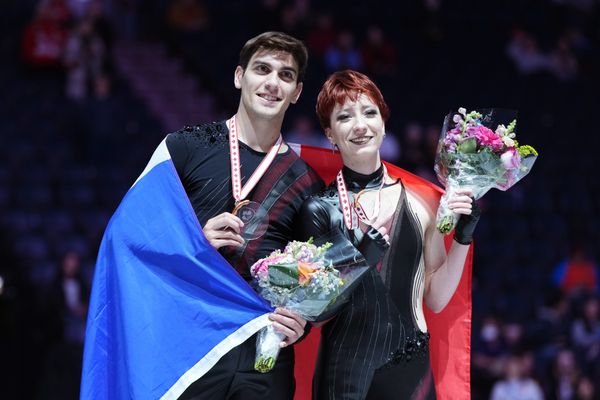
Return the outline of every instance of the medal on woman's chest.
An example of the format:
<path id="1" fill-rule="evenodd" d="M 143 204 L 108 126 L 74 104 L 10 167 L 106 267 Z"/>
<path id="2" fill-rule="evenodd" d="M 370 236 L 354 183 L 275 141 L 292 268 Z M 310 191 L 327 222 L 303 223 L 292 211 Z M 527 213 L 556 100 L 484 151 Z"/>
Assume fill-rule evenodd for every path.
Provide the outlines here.
<path id="1" fill-rule="evenodd" d="M 386 165 L 383 165 L 383 177 L 381 183 L 377 189 L 376 197 L 374 202 L 372 214 L 369 216 L 360 202 L 360 198 L 368 191 L 373 189 L 364 189 L 354 195 L 352 201 L 350 199 L 345 181 L 341 169 L 339 172 L 336 179 L 338 193 L 346 227 L 350 230 L 355 229 L 359 227 L 359 220 L 367 225 L 371 225 L 378 216 L 379 214 L 381 199 L 381 191 L 383 187 L 387 173 Z"/>

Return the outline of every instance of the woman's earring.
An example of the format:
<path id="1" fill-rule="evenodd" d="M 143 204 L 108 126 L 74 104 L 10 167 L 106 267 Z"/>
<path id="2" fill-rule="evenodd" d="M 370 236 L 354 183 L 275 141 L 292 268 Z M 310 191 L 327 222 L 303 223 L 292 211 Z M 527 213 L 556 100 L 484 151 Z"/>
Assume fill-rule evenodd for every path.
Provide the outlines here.
<path id="1" fill-rule="evenodd" d="M 332 146 L 332 153 L 335 153 L 336 150 L 338 150 L 337 145 L 332 141 L 330 141 Z"/>

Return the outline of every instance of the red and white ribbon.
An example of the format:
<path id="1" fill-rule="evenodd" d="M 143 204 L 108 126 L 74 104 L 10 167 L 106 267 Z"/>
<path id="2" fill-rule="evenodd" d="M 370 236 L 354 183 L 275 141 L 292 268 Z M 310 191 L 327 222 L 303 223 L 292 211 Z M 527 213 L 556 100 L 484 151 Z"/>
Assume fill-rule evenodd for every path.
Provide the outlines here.
<path id="1" fill-rule="evenodd" d="M 338 193 L 346 227 L 351 230 L 358 228 L 358 221 L 359 219 L 369 226 L 379 214 L 381 198 L 381 191 L 383 187 L 387 173 L 386 165 L 383 165 L 383 173 L 384 175 L 381 184 L 377 190 L 377 194 L 372 215 L 369 217 L 359 201 L 361 196 L 366 192 L 362 190 L 354 196 L 354 201 L 350 202 L 346 184 L 341 169 L 336 177 Z"/>
<path id="2" fill-rule="evenodd" d="M 242 187 L 241 176 L 241 170 L 238 137 L 236 119 L 235 115 L 226 122 L 229 132 L 229 139 L 232 187 L 233 196 L 236 202 L 236 204 L 245 199 L 259 181 L 271 164 L 279 151 L 283 142 L 281 134 L 275 143 L 247 181 Z"/>

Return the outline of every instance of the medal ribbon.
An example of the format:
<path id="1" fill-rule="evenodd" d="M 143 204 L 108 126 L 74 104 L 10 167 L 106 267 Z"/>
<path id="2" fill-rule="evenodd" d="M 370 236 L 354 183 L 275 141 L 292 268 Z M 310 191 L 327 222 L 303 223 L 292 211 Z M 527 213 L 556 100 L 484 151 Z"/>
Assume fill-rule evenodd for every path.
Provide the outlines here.
<path id="1" fill-rule="evenodd" d="M 375 200 L 373 215 L 369 217 L 359 201 L 361 196 L 367 191 L 364 189 L 354 196 L 354 201 L 351 203 L 349 199 L 347 187 L 344 180 L 342 170 L 339 171 L 336 178 L 338 191 L 345 223 L 346 227 L 351 230 L 358 228 L 358 218 L 366 224 L 371 225 L 372 221 L 378 216 L 380 210 L 381 194 L 387 172 L 385 165 L 383 165 L 383 172 L 384 176 L 380 185 L 377 191 L 377 196 Z"/>
<path id="2" fill-rule="evenodd" d="M 232 187 L 232 193 L 237 205 L 240 201 L 244 200 L 256 185 L 273 161 L 280 149 L 283 142 L 281 134 L 275 143 L 250 177 L 244 186 L 242 186 L 241 179 L 241 170 L 239 148 L 236 120 L 235 115 L 226 122 L 229 132 L 229 139 Z"/>

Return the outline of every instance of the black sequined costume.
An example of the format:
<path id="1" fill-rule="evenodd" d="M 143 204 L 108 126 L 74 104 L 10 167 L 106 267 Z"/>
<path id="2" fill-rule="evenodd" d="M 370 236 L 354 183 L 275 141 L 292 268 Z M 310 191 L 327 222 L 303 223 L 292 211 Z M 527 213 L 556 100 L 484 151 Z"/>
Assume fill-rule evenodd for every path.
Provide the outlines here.
<path id="1" fill-rule="evenodd" d="M 411 209 L 403 186 L 389 227 L 391 247 L 383 253 L 383 259 L 366 274 L 352 295 L 349 302 L 336 317 L 323 326 L 319 356 L 313 384 L 314 399 L 435 399 L 435 392 L 428 354 L 429 334 L 418 329 L 417 320 L 422 314 L 417 311 L 417 304 L 421 299 L 424 282 L 423 246 L 423 232 L 416 215 Z M 301 212 L 304 221 L 303 236 L 317 237 L 333 230 L 340 230 L 364 255 L 364 235 L 360 229 L 348 230 L 344 224 L 335 181 L 327 190 L 305 202 Z M 356 193 L 363 188 L 377 188 L 383 178 L 382 168 L 372 175 L 362 175 L 344 167 L 343 172 L 349 191 Z"/>

